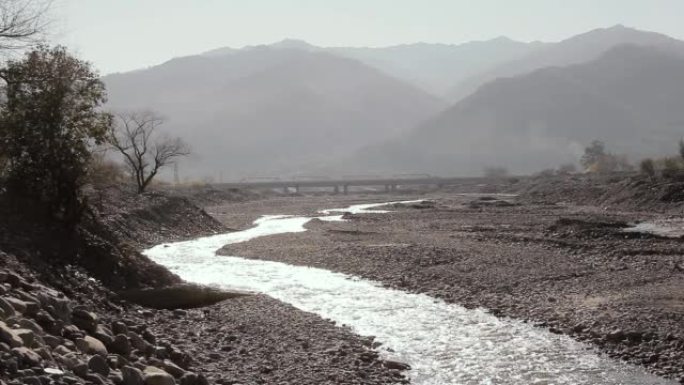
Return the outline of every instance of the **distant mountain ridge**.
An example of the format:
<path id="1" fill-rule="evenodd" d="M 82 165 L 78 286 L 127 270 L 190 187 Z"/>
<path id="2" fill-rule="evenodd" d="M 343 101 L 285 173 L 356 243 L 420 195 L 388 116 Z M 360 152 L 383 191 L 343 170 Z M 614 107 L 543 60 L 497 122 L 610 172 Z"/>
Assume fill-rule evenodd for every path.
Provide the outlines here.
<path id="1" fill-rule="evenodd" d="M 207 55 L 179 58 L 149 69 L 104 77 L 109 93 L 108 107 L 116 110 L 153 109 L 168 118 L 167 131 L 187 139 L 195 155 L 192 162 L 184 165 L 186 173 L 230 179 L 254 176 L 303 173 L 311 164 L 319 165 L 369 143 L 404 134 L 413 127 L 446 107 L 441 100 L 357 61 L 322 52 L 257 47 L 225 55 Z"/>
<path id="2" fill-rule="evenodd" d="M 604 140 L 611 151 L 631 155 L 633 160 L 643 156 L 677 152 L 674 144 L 684 133 L 684 58 L 663 48 L 632 44 L 617 46 L 590 62 L 563 67 L 544 68 L 525 75 L 495 80 L 415 130 L 410 135 L 386 144 L 374 146 L 356 155 L 354 163 L 368 169 L 383 171 L 395 170 L 437 173 L 447 175 L 480 174 L 486 166 L 504 166 L 515 172 L 532 172 L 570 162 L 576 162 L 585 146 L 595 139 Z"/>
<path id="3" fill-rule="evenodd" d="M 509 77 L 526 74 L 538 69 L 555 66 L 566 66 L 590 61 L 595 59 L 612 48 L 624 44 L 635 44 L 645 46 L 659 47 L 665 51 L 684 55 L 684 42 L 662 34 L 629 28 L 622 25 L 617 25 L 612 27 L 597 29 L 569 38 L 558 43 L 546 44 L 517 59 L 503 63 L 492 69 L 486 69 L 454 86 L 446 95 L 449 100 L 457 101 L 473 93 L 481 86 L 498 78 Z"/>
<path id="4" fill-rule="evenodd" d="M 152 68 L 104 77 L 110 93 L 110 107 L 117 109 L 154 108 L 169 117 L 169 129 L 175 134 L 189 138 L 197 155 L 190 170 L 197 175 L 223 175 L 226 179 L 257 175 L 369 172 L 426 172 L 446 175 L 479 174 L 484 167 L 505 165 L 517 172 L 535 171 L 577 159 L 585 145 L 593 139 L 604 139 L 612 150 L 636 156 L 672 153 L 672 142 L 678 140 L 684 126 L 679 59 L 684 57 L 684 42 L 659 34 L 618 26 L 588 32 L 557 43 L 520 43 L 504 38 L 458 45 L 414 44 L 382 48 L 320 48 L 296 39 L 238 49 L 222 48 L 194 56 L 177 58 Z M 455 105 L 433 95 L 442 92 L 432 82 L 440 83 L 443 91 L 452 79 L 463 79 L 459 85 L 450 89 Z"/>
<path id="5" fill-rule="evenodd" d="M 212 56 L 231 55 L 240 51 L 268 48 L 277 49 L 293 49 L 314 52 L 327 52 L 343 57 L 354 59 L 422 89 L 439 97 L 445 96 L 452 87 L 472 76 L 505 62 L 519 58 L 547 44 L 539 42 L 527 43 L 515 41 L 502 36 L 491 40 L 470 42 L 462 44 L 444 44 L 416 43 L 385 47 L 318 47 L 301 40 L 288 39 L 268 45 L 249 46 L 239 50 L 228 48 L 221 48 L 206 52 L 203 56 Z"/>

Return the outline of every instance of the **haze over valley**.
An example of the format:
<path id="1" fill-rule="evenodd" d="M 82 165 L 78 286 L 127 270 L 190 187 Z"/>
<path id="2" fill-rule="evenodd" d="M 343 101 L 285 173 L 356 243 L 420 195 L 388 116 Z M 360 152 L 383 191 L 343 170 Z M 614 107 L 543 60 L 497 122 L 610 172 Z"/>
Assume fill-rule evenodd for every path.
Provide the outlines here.
<path id="1" fill-rule="evenodd" d="M 672 141 L 684 123 L 677 100 L 681 100 L 683 42 L 664 35 L 619 25 L 591 31 L 556 43 L 523 43 L 504 38 L 454 45 L 420 43 L 380 48 L 316 47 L 298 39 L 240 49 L 220 48 L 194 56 L 176 58 L 155 67 L 105 76 L 109 97 L 108 107 L 115 111 L 145 108 L 155 110 L 166 118 L 169 132 L 187 139 L 196 154 L 182 166 L 185 178 L 223 180 L 262 177 L 287 177 L 321 175 L 428 173 L 442 176 L 479 175 L 484 168 L 504 165 L 514 173 L 528 173 L 568 163 L 576 163 L 584 147 L 596 139 L 606 141 L 614 151 L 632 158 L 661 155 L 673 151 Z"/>

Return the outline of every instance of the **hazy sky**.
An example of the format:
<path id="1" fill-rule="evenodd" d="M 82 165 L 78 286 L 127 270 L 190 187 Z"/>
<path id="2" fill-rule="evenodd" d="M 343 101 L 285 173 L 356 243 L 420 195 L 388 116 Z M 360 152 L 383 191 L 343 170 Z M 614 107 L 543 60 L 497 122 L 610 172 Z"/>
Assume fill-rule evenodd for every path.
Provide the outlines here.
<path id="1" fill-rule="evenodd" d="M 239 47 L 273 42 L 288 38 L 302 39 L 317 45 L 330 46 L 381 46 L 415 42 L 459 43 L 504 36 L 523 41 L 541 40 L 555 41 L 596 28 L 622 24 L 632 27 L 660 32 L 684 39 L 684 0 L 55 0 L 53 11 L 55 39 L 71 48 L 83 58 L 92 61 L 103 74 L 140 68 L 161 63 L 173 57 L 193 54 L 224 46 Z"/>

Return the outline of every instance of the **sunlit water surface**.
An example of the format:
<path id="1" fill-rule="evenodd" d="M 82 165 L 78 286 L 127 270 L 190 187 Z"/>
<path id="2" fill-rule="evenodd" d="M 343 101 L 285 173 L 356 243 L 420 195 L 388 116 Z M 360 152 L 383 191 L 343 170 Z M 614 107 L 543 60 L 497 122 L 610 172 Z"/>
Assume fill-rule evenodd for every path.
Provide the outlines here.
<path id="1" fill-rule="evenodd" d="M 409 374 L 414 384 L 435 385 L 464 384 L 502 384 L 513 385 L 548 384 L 588 385 L 603 384 L 647 385 L 674 383 L 650 375 L 639 369 L 598 355 L 586 345 L 515 320 L 499 319 L 480 310 L 470 310 L 422 295 L 384 288 L 377 283 L 325 270 L 235 257 L 216 256 L 216 252 L 225 245 L 248 241 L 257 237 L 306 231 L 304 225 L 313 218 L 275 215 L 261 217 L 252 228 L 242 231 L 206 237 L 190 241 L 159 245 L 148 250 L 144 253 L 188 281 L 263 293 L 293 305 L 298 308 L 349 326 L 359 335 L 374 336 L 383 344 L 381 352 L 384 357 L 406 362 L 413 367 Z M 343 209 L 321 210 L 321 220 L 341 221 L 344 211 L 358 214 L 387 212 L 373 209 L 386 204 L 358 205 Z"/>
<path id="2" fill-rule="evenodd" d="M 661 220 L 650 222 L 645 222 L 639 223 L 624 229 L 625 232 L 648 233 L 664 237 L 673 238 L 677 238 L 684 237 L 684 220 L 680 219 L 672 219 L 668 220 Z"/>

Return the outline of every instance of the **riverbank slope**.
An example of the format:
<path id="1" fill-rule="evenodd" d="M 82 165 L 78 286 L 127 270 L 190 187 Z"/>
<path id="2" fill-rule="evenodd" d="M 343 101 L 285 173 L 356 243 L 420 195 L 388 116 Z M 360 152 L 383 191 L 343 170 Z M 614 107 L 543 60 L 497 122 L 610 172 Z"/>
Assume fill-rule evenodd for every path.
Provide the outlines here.
<path id="1" fill-rule="evenodd" d="M 126 290 L 159 288 L 181 284 L 181 280 L 137 251 L 157 243 L 177 241 L 229 231 L 191 201 L 244 201 L 252 197 L 248 194 L 153 192 L 141 196 L 113 187 L 90 192 L 91 207 L 77 237 L 64 239 L 58 226 L 31 220 L 31 216 L 8 204 L 1 204 L 0 239 L 0 385 L 53 383 L 58 385 L 90 383 L 136 385 L 142 382 L 191 385 L 243 383 L 316 384 L 406 384 L 402 371 L 387 368 L 370 347 L 371 342 L 314 315 L 261 295 L 246 296 L 190 309 L 158 309 L 139 306 L 122 299 L 119 293 Z"/>

